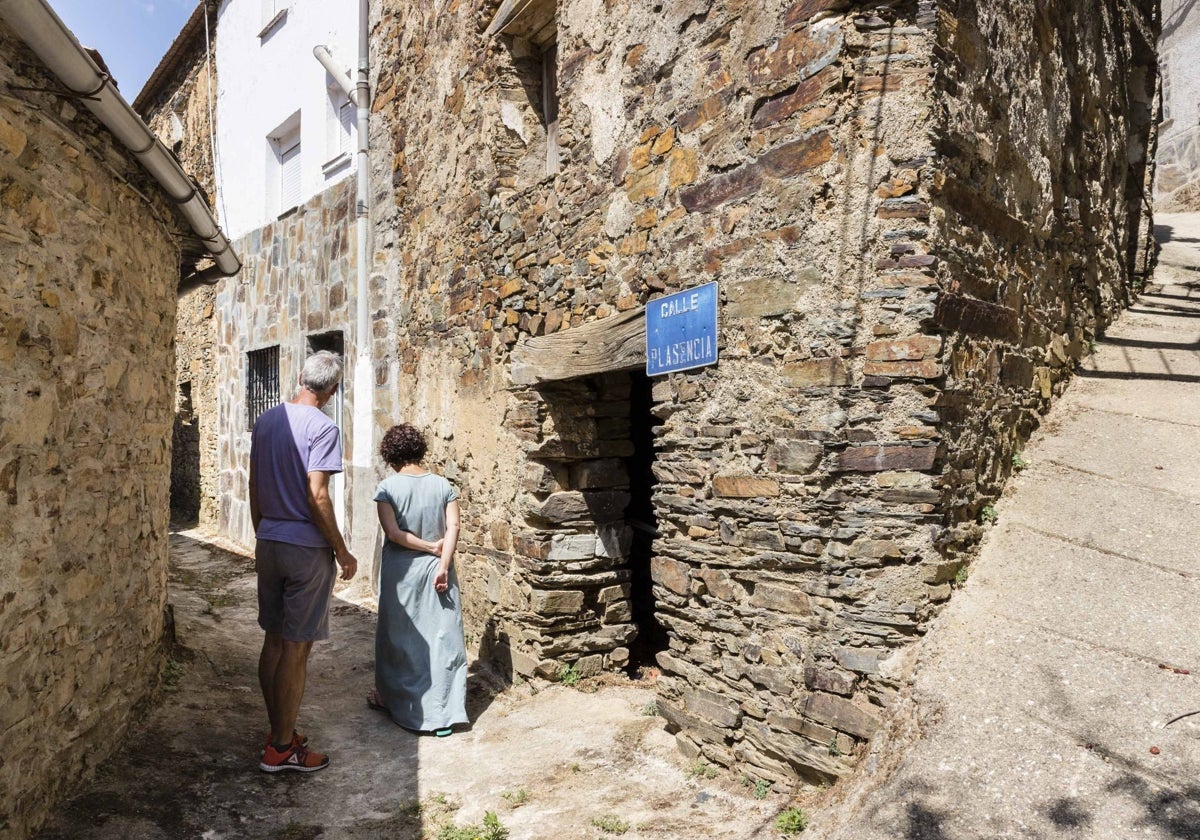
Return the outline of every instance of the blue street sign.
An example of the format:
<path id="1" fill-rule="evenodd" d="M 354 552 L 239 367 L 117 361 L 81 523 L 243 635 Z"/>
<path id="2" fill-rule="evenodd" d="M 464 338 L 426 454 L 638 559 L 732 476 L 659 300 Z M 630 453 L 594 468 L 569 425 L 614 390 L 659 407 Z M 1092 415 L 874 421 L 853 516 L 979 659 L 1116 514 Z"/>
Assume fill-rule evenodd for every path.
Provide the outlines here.
<path id="1" fill-rule="evenodd" d="M 647 375 L 652 376 L 693 369 L 717 363 L 717 313 L 718 291 L 717 282 L 707 284 L 650 301 L 646 307 Z"/>

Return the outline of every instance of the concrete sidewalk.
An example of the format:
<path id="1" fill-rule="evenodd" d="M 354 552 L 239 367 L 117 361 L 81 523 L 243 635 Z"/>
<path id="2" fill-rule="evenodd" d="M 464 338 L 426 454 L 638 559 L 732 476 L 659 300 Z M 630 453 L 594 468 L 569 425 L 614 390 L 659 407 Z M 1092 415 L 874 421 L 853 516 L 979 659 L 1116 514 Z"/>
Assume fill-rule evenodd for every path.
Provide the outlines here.
<path id="1" fill-rule="evenodd" d="M 839 810 L 817 815 L 810 834 L 835 840 L 981 840 L 985 838 L 1200 838 L 1200 714 L 1165 726 L 1176 716 L 1200 707 L 1200 216 L 1172 216 L 1160 219 L 1160 233 L 1169 235 L 1158 280 L 1109 332 L 1023 454 L 1031 465 L 1011 483 L 969 578 L 922 643 L 909 725 Z"/>

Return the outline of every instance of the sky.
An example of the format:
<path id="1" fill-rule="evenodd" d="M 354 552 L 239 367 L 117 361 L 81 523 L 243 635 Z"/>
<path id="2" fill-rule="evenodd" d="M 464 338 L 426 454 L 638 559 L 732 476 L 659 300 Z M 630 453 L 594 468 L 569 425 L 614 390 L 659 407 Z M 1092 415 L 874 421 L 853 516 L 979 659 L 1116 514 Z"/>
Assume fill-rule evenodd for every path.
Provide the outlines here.
<path id="1" fill-rule="evenodd" d="M 100 51 L 125 100 L 132 102 L 196 6 L 199 0 L 49 0 L 51 6 L 82 44 Z"/>

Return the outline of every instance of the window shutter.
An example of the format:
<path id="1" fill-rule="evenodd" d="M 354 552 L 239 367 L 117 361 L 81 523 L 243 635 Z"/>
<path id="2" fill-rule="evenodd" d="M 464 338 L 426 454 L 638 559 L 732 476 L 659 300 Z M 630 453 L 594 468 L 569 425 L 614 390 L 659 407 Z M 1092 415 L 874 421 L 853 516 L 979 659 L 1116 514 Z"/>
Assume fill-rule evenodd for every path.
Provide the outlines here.
<path id="1" fill-rule="evenodd" d="M 353 136 L 353 131 L 356 120 L 356 109 L 352 103 L 348 101 L 340 105 L 339 112 L 340 134 L 340 151 L 348 153 L 354 151 L 351 147 L 351 140 Z"/>
<path id="2" fill-rule="evenodd" d="M 281 211 L 285 211 L 299 204 L 301 192 L 301 146 L 299 142 L 283 152 L 280 159 Z"/>

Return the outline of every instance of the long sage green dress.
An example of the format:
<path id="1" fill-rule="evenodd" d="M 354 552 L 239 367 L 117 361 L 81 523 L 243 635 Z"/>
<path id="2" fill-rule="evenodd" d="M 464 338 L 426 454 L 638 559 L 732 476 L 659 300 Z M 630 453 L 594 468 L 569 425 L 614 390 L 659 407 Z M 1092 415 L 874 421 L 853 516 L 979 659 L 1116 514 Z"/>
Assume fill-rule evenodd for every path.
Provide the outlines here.
<path id="1" fill-rule="evenodd" d="M 433 731 L 468 722 L 465 706 L 467 670 L 459 585 L 452 565 L 447 592 L 439 593 L 433 588 L 440 558 L 427 553 L 407 550 L 385 539 L 380 570 L 379 605 L 376 638 L 376 687 L 394 722 L 410 730 Z M 394 473 L 379 484 L 374 500 L 390 503 L 400 528 L 430 542 L 443 538 L 446 528 L 445 509 L 458 494 L 446 479 L 431 473 L 412 475 Z"/>

